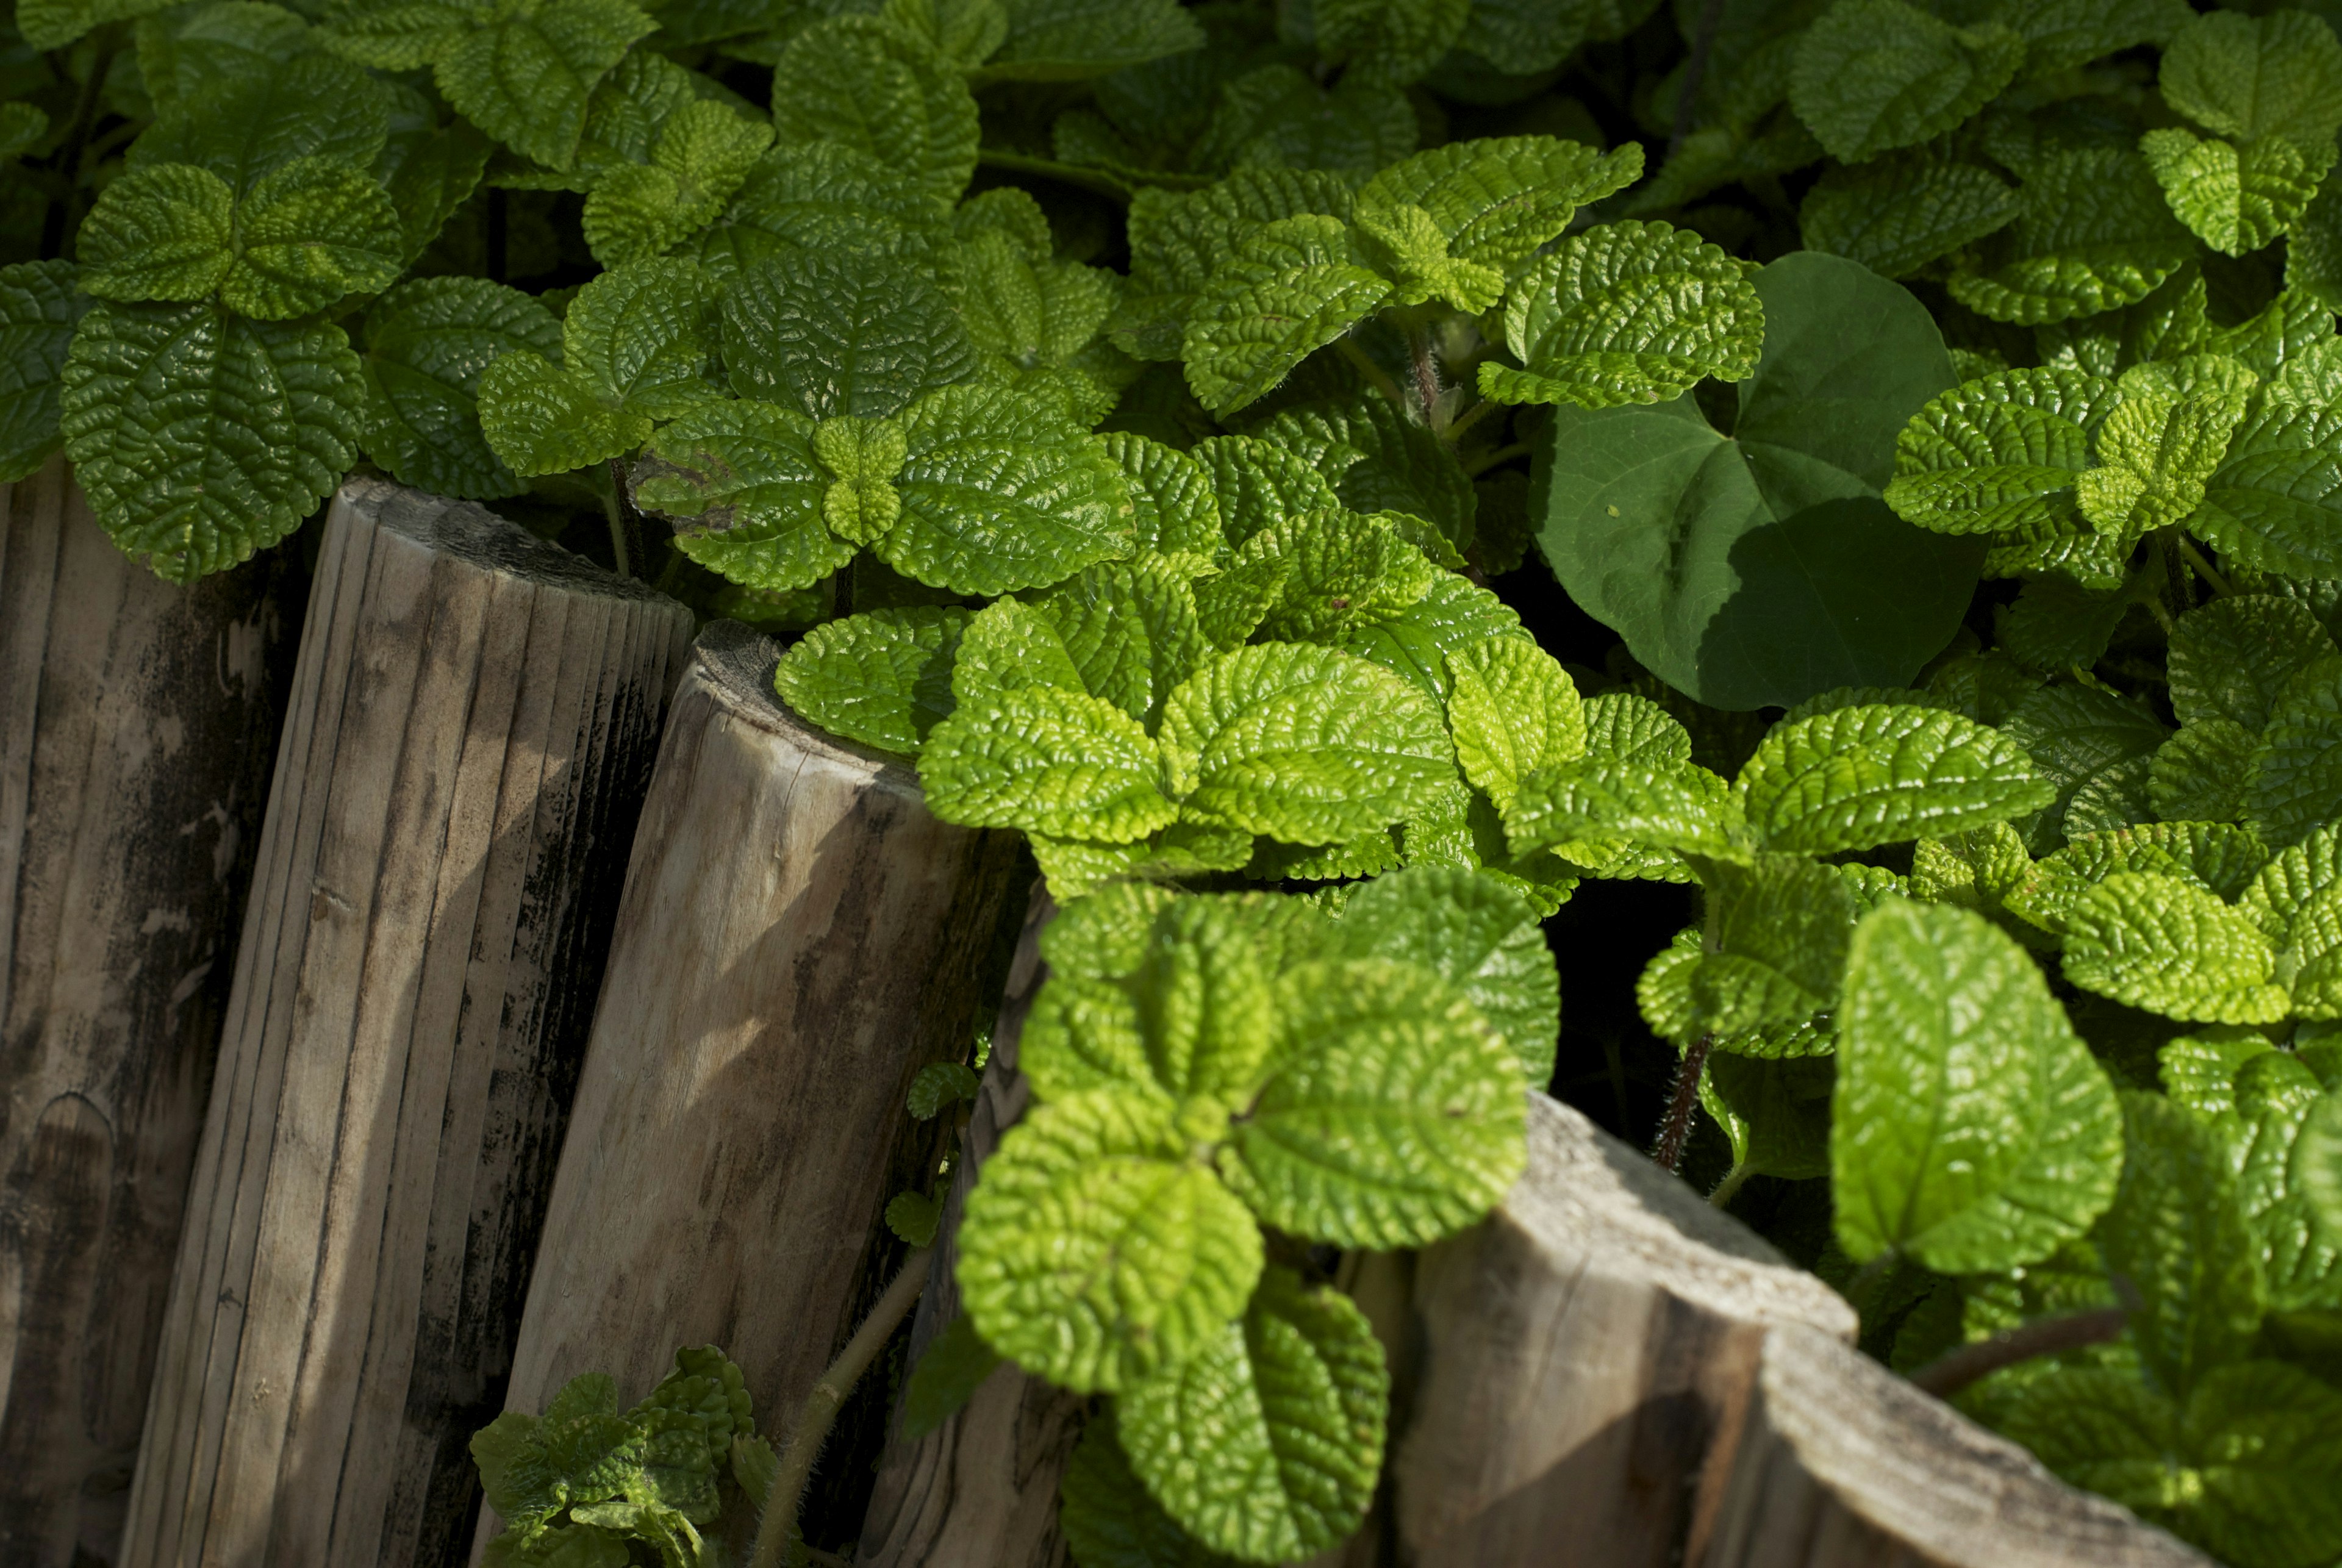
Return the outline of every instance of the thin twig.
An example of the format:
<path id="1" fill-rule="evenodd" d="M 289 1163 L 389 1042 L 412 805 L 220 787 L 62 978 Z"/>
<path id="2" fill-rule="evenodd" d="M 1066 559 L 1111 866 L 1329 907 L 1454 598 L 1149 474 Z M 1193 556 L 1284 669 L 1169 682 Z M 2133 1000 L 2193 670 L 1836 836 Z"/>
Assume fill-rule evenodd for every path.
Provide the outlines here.
<path id="1" fill-rule="evenodd" d="M 2117 1306 L 2037 1320 L 1951 1352 L 1912 1373 L 1910 1382 L 1935 1396 L 1946 1399 L 1991 1373 L 2028 1360 L 2110 1342 L 2119 1336 L 2129 1320 L 2127 1309 Z"/>
<path id="2" fill-rule="evenodd" d="M 1427 334 L 1420 326 L 1410 326 L 1406 334 L 1417 401 L 1425 425 L 1436 427 L 1435 410 L 1441 389 L 1439 374 Z"/>
<path id="3" fill-rule="evenodd" d="M 1396 381 L 1364 351 L 1350 335 L 1346 333 L 1336 338 L 1336 346 L 1340 353 L 1365 375 L 1374 388 L 1403 409 L 1406 406 L 1406 399 Z"/>
<path id="4" fill-rule="evenodd" d="M 2234 594 L 2234 588 L 2189 539 L 2180 534 L 2177 539 L 2178 550 L 2187 564 L 2214 591 L 2217 597 L 2227 597 Z"/>
<path id="5" fill-rule="evenodd" d="M 1698 1085 L 1705 1064 L 1715 1044 L 1714 1034 L 1703 1034 L 1686 1049 L 1677 1067 L 1669 1104 L 1651 1157 L 1670 1174 L 1679 1174 L 1693 1120 L 1693 1111 L 1697 1103 Z"/>
<path id="6" fill-rule="evenodd" d="M 1524 442 L 1497 448 L 1463 465 L 1467 477 L 1476 477 L 1500 464 L 1517 457 L 1528 455 L 1533 452 L 1530 444 Z"/>
<path id="7" fill-rule="evenodd" d="M 632 502 L 624 460 L 615 456 L 608 460 L 616 504 L 610 516 L 613 547 L 619 575 L 645 578 L 649 568 L 647 541 L 639 511 Z"/>
<path id="8" fill-rule="evenodd" d="M 766 1495 L 753 1556 L 753 1568 L 781 1568 L 796 1529 L 803 1495 L 816 1458 L 848 1394 L 921 1294 L 927 1278 L 930 1250 L 923 1247 L 909 1253 L 871 1312 L 828 1369 L 819 1377 L 800 1412 L 796 1427 L 779 1455 L 778 1467 Z"/>
<path id="9" fill-rule="evenodd" d="M 1708 1196 L 1708 1203 L 1719 1209 L 1726 1209 L 1733 1198 L 1751 1176 L 1756 1174 L 1753 1167 L 1745 1162 L 1736 1162 Z"/>
<path id="10" fill-rule="evenodd" d="M 1666 155 L 1671 160 L 1690 131 L 1694 107 L 1719 26 L 1724 6 L 1723 0 L 1706 0 L 1686 67 L 1683 82 L 1678 94 Z"/>

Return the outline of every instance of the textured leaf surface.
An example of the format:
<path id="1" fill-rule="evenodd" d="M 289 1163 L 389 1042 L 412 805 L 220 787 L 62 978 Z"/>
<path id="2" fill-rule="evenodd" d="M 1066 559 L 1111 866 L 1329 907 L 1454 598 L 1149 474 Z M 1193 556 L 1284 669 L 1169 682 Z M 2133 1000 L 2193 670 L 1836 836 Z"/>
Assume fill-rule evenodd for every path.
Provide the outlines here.
<path id="1" fill-rule="evenodd" d="M 97 297 L 123 301 L 201 299 L 217 286 L 232 263 L 233 192 L 215 174 L 190 165 L 167 164 L 134 171 L 110 185 L 94 204 L 77 240 L 83 289 Z"/>
<path id="2" fill-rule="evenodd" d="M 64 369 L 61 405 L 66 452 L 102 522 L 118 544 L 165 577 L 184 583 L 235 564 L 291 532 L 355 462 L 365 390 L 356 356 L 336 325 L 246 322 L 214 305 L 99 305 L 84 317 Z"/>
<path id="3" fill-rule="evenodd" d="M 1372 1328 L 1355 1304 L 1327 1286 L 1309 1288 L 1288 1268 L 1266 1271 L 1247 1311 L 1190 1356 L 1126 1389 L 1116 1408 L 1119 1440 L 1133 1469 L 1168 1513 L 1205 1546 L 1256 1562 L 1286 1562 L 1330 1548 L 1350 1534 L 1363 1517 L 1381 1463 L 1387 1377 Z"/>
<path id="4" fill-rule="evenodd" d="M 2194 237 L 2171 212 L 2146 159 L 2131 149 L 2100 147 L 2055 153 L 2031 169 L 2019 190 L 2021 209 L 2016 224 L 1979 245 L 1977 263 L 1955 274 L 1948 285 L 1954 298 L 1987 317 L 2030 326 L 2112 310 L 2143 299 L 2192 257 Z"/>
<path id="5" fill-rule="evenodd" d="M 518 4 L 493 8 L 465 6 L 465 25 L 434 48 L 436 84 L 450 104 L 484 130 L 527 157 L 557 169 L 569 167 L 583 133 L 589 94 L 632 44 L 654 30 L 650 18 L 623 0 L 523 0 Z"/>
<path id="6" fill-rule="evenodd" d="M 2299 218 L 2334 161 L 2330 151 L 2307 152 L 2290 141 L 2275 137 L 2239 146 L 2220 139 L 2200 140 L 2178 126 L 2147 132 L 2139 145 L 2177 217 L 2214 249 L 2237 256 L 2267 245 Z"/>
<path id="7" fill-rule="evenodd" d="M 1110 1390 L 1199 1352 L 1242 1309 L 1263 1269 L 1262 1245 L 1256 1224 L 1209 1169 L 1191 1162 L 1165 1114 L 1136 1100 L 1107 1093 L 1072 1097 L 1038 1107 L 1003 1140 L 969 1198 L 959 1238 L 958 1282 L 970 1319 L 985 1341 L 1019 1364 L 1070 1390 Z"/>
<path id="8" fill-rule="evenodd" d="M 1771 730 L 1741 775 L 1738 787 L 1750 826 L 1767 848 L 1818 854 L 1967 831 L 2037 809 L 2051 799 L 2051 786 L 2036 777 L 2023 749 L 1994 731 L 1950 713 L 1915 707 L 1868 705 L 1839 709 Z"/>
<path id="9" fill-rule="evenodd" d="M 1130 1467 L 1117 1437 L 1114 1413 L 1109 1409 L 1087 1422 L 1066 1465 L 1058 1514 L 1066 1543 L 1080 1568 L 1232 1568 L 1236 1561 L 1196 1543 L 1155 1500 Z"/>
<path id="10" fill-rule="evenodd" d="M 387 286 L 405 267 L 405 234 L 387 195 L 373 177 L 325 158 L 310 157 L 289 162 L 258 181 L 237 211 L 238 255 L 221 283 L 221 299 L 232 309 L 256 319 L 284 319 L 323 309 L 349 294 L 375 292 Z"/>
<path id="11" fill-rule="evenodd" d="M 956 649 L 970 618 L 967 611 L 954 607 L 880 609 L 817 626 L 782 656 L 775 674 L 776 692 L 799 714 L 827 730 L 900 754 L 916 754 L 929 732 L 952 712 L 951 668 Z"/>
<path id="12" fill-rule="evenodd" d="M 1894 1248 L 1943 1273 L 2000 1271 L 2039 1260 L 2084 1232 L 2113 1199 L 2123 1131 L 2114 1086 L 2068 1024 L 2031 957 L 1982 917 L 1965 910 L 1889 902 L 1866 917 L 1853 938 L 1838 1026 L 1839 1074 L 1832 1111 L 1832 1167 L 1837 1238 L 1858 1261 Z"/>
<path id="13" fill-rule="evenodd" d="M 1508 402 L 1567 402 L 1588 407 L 1656 402 L 1680 395 L 1706 377 L 1739 382 L 1754 372 L 1764 338 L 1764 312 L 1748 267 L 1693 234 L 1660 224 L 1609 224 L 1569 240 L 1531 266 L 1510 293 L 1506 315 L 1506 343 L 1526 368 L 1518 373 L 1491 363 L 1479 375 L 1483 392 Z"/>
<path id="14" fill-rule="evenodd" d="M 1998 22 L 1970 28 L 1955 27 L 1901 0 L 1837 0 L 1803 37 L 1790 78 L 1788 96 L 1797 113 L 1835 156 L 1850 164 L 1940 135 L 1966 120 L 2011 80 L 2026 55 L 2024 39 Z"/>
<path id="15" fill-rule="evenodd" d="M 502 354 L 525 350 L 550 360 L 560 352 L 560 325 L 539 302 L 519 291 L 482 279 L 435 278 L 404 284 L 377 300 L 366 315 L 365 366 L 368 394 L 367 447 L 374 458 L 405 483 L 443 494 L 486 500 L 519 493 L 522 482 L 488 445 L 481 428 L 476 402 L 485 368 Z"/>
<path id="16" fill-rule="evenodd" d="M 1461 771 L 1502 810 L 1510 806 L 1523 779 L 1538 769 L 1560 764 L 1585 754 L 1586 732 L 1583 705 L 1574 683 L 1554 658 L 1527 639 L 1499 636 L 1471 644 L 1446 655 L 1451 684 L 1447 707 L 1448 722 Z"/>
<path id="17" fill-rule="evenodd" d="M 648 447 L 634 492 L 638 504 L 696 524 L 676 530 L 676 545 L 686 555 L 744 585 L 765 590 L 788 590 L 809 585 L 853 559 L 855 546 L 831 534 L 823 523 L 822 504 L 831 479 L 814 456 L 812 421 L 790 409 L 758 401 L 716 403 L 670 424 Z"/>
<path id="18" fill-rule="evenodd" d="M 2272 135 L 2289 136 L 2306 144 L 2330 143 L 2342 125 L 2342 42 L 2307 11 L 2287 10 L 2258 18 L 2230 13 L 2197 17 L 2173 39 L 2162 60 L 2157 83 L 2170 105 L 2219 135 L 2247 141 Z"/>
<path id="19" fill-rule="evenodd" d="M 1884 493 L 1888 504 L 1908 522 L 1945 533 L 1994 533 L 2030 538 L 2084 526 L 2074 484 L 2094 462 L 2091 440 L 2120 398 L 2112 382 L 2067 369 L 2012 370 L 1967 382 L 1930 400 L 1897 438 L 1896 477 Z"/>
<path id="20" fill-rule="evenodd" d="M 2289 682 L 2252 757 L 2243 804 L 2246 817 L 2273 846 L 2297 844 L 2325 824 L 2342 818 L 2342 660 L 2328 655 Z"/>
<path id="21" fill-rule="evenodd" d="M 2342 413 L 2271 398 L 2247 418 L 2229 441 L 2223 462 L 2205 482 L 2205 504 L 2188 522 L 2189 530 L 2249 566 L 2316 577 L 2342 576 Z"/>
<path id="22" fill-rule="evenodd" d="M 978 134 L 976 104 L 961 77 L 913 35 L 876 17 L 844 16 L 808 28 L 789 44 L 775 70 L 777 90 L 772 107 L 776 145 L 783 149 L 825 141 L 841 144 L 914 177 L 931 198 L 946 205 L 960 197 L 975 167 Z"/>
<path id="23" fill-rule="evenodd" d="M 1221 1158 L 1227 1182 L 1266 1223 L 1293 1233 L 1346 1246 L 1418 1246 L 1472 1223 L 1501 1199 L 1523 1167 L 1526 1106 L 1519 1059 L 1463 996 L 1430 971 L 1413 964 L 1380 961 L 1306 965 L 1284 976 L 1268 1080 Z"/>
<path id="24" fill-rule="evenodd" d="M 2143 1094 L 2124 1094 L 2125 1151 L 2120 1187 L 2098 1236 L 2108 1269 L 2129 1278 L 2143 1302 L 2130 1326 L 2141 1360 L 2163 1386 L 2184 1399 L 2210 1369 L 2242 1357 L 2261 1316 L 2264 1292 L 2257 1255 L 2224 1142 L 2211 1125 L 2168 1101 Z"/>
<path id="25" fill-rule="evenodd" d="M 1453 774 L 1452 751 L 1439 711 L 1412 685 L 1375 664 L 1332 648 L 1265 644 L 1236 650 L 1214 661 L 1169 695 L 1159 734 L 1171 791 L 1205 819 L 1297 844 L 1339 843 L 1404 819 Z"/>
<path id="26" fill-rule="evenodd" d="M 75 267 L 67 261 L 15 263 L 0 268 L 0 483 L 13 482 L 34 473 L 64 439 L 59 423 L 63 373 L 76 323 L 87 305 L 75 291 Z"/>
<path id="27" fill-rule="evenodd" d="M 1900 278 L 1997 230 L 2015 219 L 2019 208 L 2014 189 L 1994 172 L 1977 164 L 1940 161 L 1915 155 L 1827 171 L 1807 194 L 1800 208 L 1800 225 L 1805 246 L 1852 258 L 1885 276 Z"/>
<path id="28" fill-rule="evenodd" d="M 2170 1017 L 2214 1023 L 2264 1023 L 2285 1017 L 2289 1010 L 2288 994 L 2272 982 L 2276 954 L 2250 918 L 2197 884 L 2154 873 L 2119 873 L 2107 878 L 2075 901 L 2068 916 L 2064 974 L 2077 985 Z"/>
<path id="29" fill-rule="evenodd" d="M 1153 742 L 1136 722 L 1101 698 L 1037 684 L 1003 693 L 986 711 L 962 709 L 930 732 L 922 757 L 921 775 L 931 809 L 946 820 L 977 826 L 1015 826 L 1054 835 L 1125 844 L 1169 824 L 1177 813 L 1160 790 L 1162 772 Z"/>
<path id="30" fill-rule="evenodd" d="M 1096 75 L 1196 49 L 1205 45 L 1206 35 L 1190 15 L 1171 0 L 1016 0 L 1005 6 L 1008 22 L 1002 45 L 986 65 L 987 77 L 1047 81 Z"/>
<path id="31" fill-rule="evenodd" d="M 1331 216 L 1300 215 L 1268 225 L 1246 238 L 1211 275 L 1192 308 L 1182 342 L 1187 381 L 1198 398 L 1216 414 L 1229 414 L 1267 394 L 1303 359 L 1378 306 L 1392 290 L 1388 281 L 1365 265 L 1345 225 Z"/>
<path id="32" fill-rule="evenodd" d="M 1640 146 L 1629 143 L 1610 153 L 1552 137 L 1519 136 L 1462 140 L 1416 154 L 1376 174 L 1357 193 L 1360 207 L 1419 206 L 1431 216 L 1454 256 L 1509 272 L 1565 230 L 1576 209 L 1631 185 L 1643 170 Z"/>

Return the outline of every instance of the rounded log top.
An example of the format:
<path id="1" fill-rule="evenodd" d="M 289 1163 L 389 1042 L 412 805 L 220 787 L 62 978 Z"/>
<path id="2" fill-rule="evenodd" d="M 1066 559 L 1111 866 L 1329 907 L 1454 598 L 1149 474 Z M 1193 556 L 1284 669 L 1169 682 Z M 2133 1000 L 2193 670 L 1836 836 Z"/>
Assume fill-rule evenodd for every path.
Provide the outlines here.
<path id="1" fill-rule="evenodd" d="M 1752 1231 L 1706 1203 L 1692 1188 L 1631 1147 L 1599 1132 L 1585 1115 L 1542 1094 L 1531 1095 L 1528 1168 L 1499 1213 L 1525 1232 L 1572 1255 L 1600 1256 L 1608 1266 L 1648 1274 L 1686 1302 L 1760 1323 L 1813 1325 L 1851 1341 L 1857 1326 L 1854 1310 L 1821 1279 L 1797 1267 Z"/>
<path id="2" fill-rule="evenodd" d="M 775 639 L 742 623 L 726 620 L 709 623 L 694 644 L 696 671 L 707 689 L 722 703 L 732 717 L 784 739 L 793 749 L 866 776 L 890 793 L 923 799 L 915 766 L 907 760 L 834 734 L 796 715 L 776 694 L 773 678 L 783 650 Z"/>
<path id="3" fill-rule="evenodd" d="M 646 584 L 606 570 L 472 502 L 442 497 L 376 476 L 355 475 L 345 482 L 337 500 L 385 532 L 483 569 L 582 595 L 657 604 L 686 614 L 684 607 Z"/>

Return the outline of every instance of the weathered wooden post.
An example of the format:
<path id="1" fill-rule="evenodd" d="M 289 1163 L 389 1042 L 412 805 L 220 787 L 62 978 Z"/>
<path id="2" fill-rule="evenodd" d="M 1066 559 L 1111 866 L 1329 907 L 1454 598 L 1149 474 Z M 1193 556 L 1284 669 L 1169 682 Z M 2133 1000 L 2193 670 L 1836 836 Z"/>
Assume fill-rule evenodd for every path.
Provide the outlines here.
<path id="1" fill-rule="evenodd" d="M 280 551 L 187 589 L 161 581 L 111 544 L 60 457 L 28 480 L 0 487 L 0 1562 L 26 1568 L 114 1563 L 180 1227 L 290 670 L 282 645 L 299 615 L 297 575 Z"/>
<path id="2" fill-rule="evenodd" d="M 1685 1559 L 1696 1568 L 2211 1568 L 2212 1561 L 2107 1500 L 2064 1484 L 2019 1447 L 1984 1430 L 1887 1369 L 1824 1335 L 1790 1326 L 1768 1335 L 1760 1353 L 1746 1423 L 1717 1493 L 1718 1510 L 1704 1554 Z"/>
<path id="3" fill-rule="evenodd" d="M 745 1371 L 761 1423 L 795 1409 L 856 1323 L 890 1253 L 880 1214 L 891 1193 L 927 1178 L 936 1154 L 935 1129 L 908 1122 L 905 1095 L 919 1067 L 967 1048 L 985 966 L 1022 854 L 1015 835 L 956 828 L 927 814 L 912 768 L 813 730 L 773 696 L 774 643 L 727 622 L 706 629 L 674 705 L 636 844 L 581 1084 L 527 1300 L 508 1398 L 513 1408 L 535 1412 L 572 1375 L 606 1371 L 629 1401 L 649 1391 L 681 1344 L 718 1343 Z"/>
<path id="4" fill-rule="evenodd" d="M 896 1412 L 865 1523 L 857 1562 L 874 1568 L 948 1568 L 959 1563 L 994 1568 L 1058 1568 L 1067 1558 L 1056 1508 L 1059 1485 L 1087 1403 L 1004 1362 L 964 1406 L 934 1432 L 906 1440 Z M 909 1363 L 959 1313 L 954 1241 L 959 1218 L 981 1164 L 1024 1113 L 1030 1091 L 1016 1063 L 1023 1022 L 1047 973 L 1037 946 L 1038 934 L 1054 909 L 1044 887 L 1036 886 L 1011 970 L 994 1039 L 938 1230 L 928 1283 L 912 1326 Z"/>
<path id="5" fill-rule="evenodd" d="M 638 804 L 691 625 L 687 611 L 470 505 L 357 478 L 335 501 L 317 571 L 236 967 L 219 1072 L 195 1171 L 125 1536 L 125 1562 L 144 1568 L 259 1563 L 399 1565 L 461 1560 L 477 1490 L 465 1443 L 499 1405 L 516 1316 Z"/>

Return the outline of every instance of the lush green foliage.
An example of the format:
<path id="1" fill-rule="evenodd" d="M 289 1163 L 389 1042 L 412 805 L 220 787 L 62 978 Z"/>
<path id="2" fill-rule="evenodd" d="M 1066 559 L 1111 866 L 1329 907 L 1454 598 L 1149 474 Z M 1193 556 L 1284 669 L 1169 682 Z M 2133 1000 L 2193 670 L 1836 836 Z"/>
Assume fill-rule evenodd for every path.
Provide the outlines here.
<path id="1" fill-rule="evenodd" d="M 1851 1295 L 1870 1351 L 1904 1368 L 2037 1318 L 2120 1304 L 2120 1339 L 1997 1371 L 1959 1398 L 2060 1471 L 2246 1568 L 2321 1568 L 2342 1548 L 2342 49 L 2329 13 L 2150 0 L 1467 0 L 1176 5 L 1167 0 L 555 0 L 488 5 L 20 0 L 0 99 L 0 479 L 65 450 L 113 536 L 170 578 L 222 570 L 291 533 L 361 457 L 418 486 L 489 500 L 697 604 L 792 635 L 776 689 L 831 733 L 914 763 L 940 816 L 1022 832 L 1063 906 L 1021 1054 L 1036 1104 L 983 1172 L 958 1237 L 966 1308 L 906 1383 L 906 1422 L 933 1425 L 1004 1358 L 1101 1400 L 1068 1475 L 1063 1519 L 1083 1568 L 1305 1558 L 1356 1528 L 1383 1458 L 1386 1373 L 1377 1343 L 1312 1249 L 1414 1247 L 1474 1222 L 1520 1169 L 1523 1090 L 1554 1079 L 1558 992 L 1538 922 L 1593 879 L 1678 884 L 1699 912 L 1635 987 L 1646 1024 L 1683 1054 L 1682 1107 L 1714 1192 Z M 510 1563 L 712 1564 L 718 1474 L 759 1500 L 773 1475 L 727 1363 L 694 1351 L 640 1407 L 589 1378 L 475 1443 Z M 1573 602 L 1624 642 L 1602 672 L 1540 648 L 1499 591 L 1532 546 Z M 911 1114 L 957 1117 L 977 1080 L 947 1062 L 913 1086 Z M 906 1243 L 935 1237 L 941 1181 L 886 1207 Z"/>

